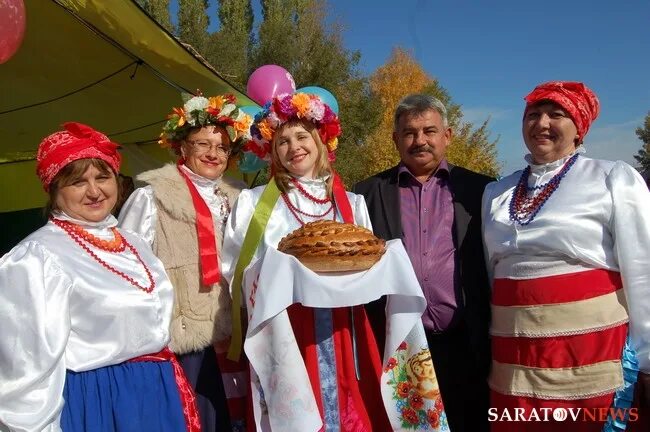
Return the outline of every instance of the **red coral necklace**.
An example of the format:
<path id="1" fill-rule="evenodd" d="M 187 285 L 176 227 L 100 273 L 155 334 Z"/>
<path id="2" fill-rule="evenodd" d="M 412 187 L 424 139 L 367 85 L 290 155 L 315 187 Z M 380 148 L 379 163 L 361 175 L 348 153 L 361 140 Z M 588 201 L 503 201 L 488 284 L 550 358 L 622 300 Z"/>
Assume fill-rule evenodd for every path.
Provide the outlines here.
<path id="1" fill-rule="evenodd" d="M 311 201 L 320 204 L 326 204 L 332 201 L 330 197 L 319 198 L 308 192 L 297 179 L 293 178 L 292 177 L 291 182 L 299 192 L 302 195 Z"/>
<path id="2" fill-rule="evenodd" d="M 314 219 L 319 220 L 323 218 L 328 214 L 333 211 L 334 207 L 334 203 L 329 199 L 330 204 L 326 211 L 321 214 L 311 214 L 303 211 L 297 208 L 290 200 L 289 196 L 285 193 L 284 193 L 281 195 L 287 207 L 295 218 L 301 225 L 301 226 L 306 224 L 299 215 L 303 215 Z M 335 217 L 335 212 L 333 215 L 333 220 Z"/>
<path id="3" fill-rule="evenodd" d="M 116 274 L 144 292 L 151 293 L 155 286 L 155 282 L 149 269 L 143 261 L 136 250 L 119 232 L 115 227 L 110 228 L 114 235 L 114 239 L 109 241 L 98 238 L 78 225 L 71 222 L 53 218 L 51 218 L 52 222 L 63 230 L 84 250 L 95 260 L 108 270 Z M 96 255 L 86 244 L 87 242 L 101 250 L 113 253 L 118 253 L 122 252 L 127 248 L 133 253 L 141 265 L 143 266 L 149 282 L 147 287 L 141 285 L 131 277 L 113 267 Z"/>

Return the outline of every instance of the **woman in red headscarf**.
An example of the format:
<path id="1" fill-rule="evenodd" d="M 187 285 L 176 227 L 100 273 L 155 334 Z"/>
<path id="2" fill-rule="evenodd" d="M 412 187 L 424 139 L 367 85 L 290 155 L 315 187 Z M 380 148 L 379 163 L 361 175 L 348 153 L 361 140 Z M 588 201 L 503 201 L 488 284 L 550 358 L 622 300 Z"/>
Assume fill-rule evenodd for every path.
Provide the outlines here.
<path id="1" fill-rule="evenodd" d="M 12 431 L 200 431 L 200 426 L 193 393 L 172 353 L 167 348 L 173 297 L 172 286 L 159 259 L 155 257 L 146 243 L 134 234 L 117 228 L 117 220 L 110 214 L 119 196 L 117 179 L 121 158 L 114 143 L 105 135 L 83 124 L 66 122 L 64 131 L 57 132 L 43 139 L 37 154 L 37 172 L 48 195 L 49 222 L 21 242 L 0 260 L 0 312 L 3 334 L 0 345 L 0 429 Z"/>
<path id="2" fill-rule="evenodd" d="M 584 136 L 599 113 L 599 101 L 593 92 L 580 82 L 549 82 L 538 86 L 527 96 L 522 128 L 523 138 L 530 153 L 526 157 L 528 167 L 487 186 L 483 199 L 484 238 L 489 270 L 493 279 L 491 335 L 493 348 L 493 362 L 489 382 L 492 392 L 490 417 L 494 431 L 512 430 L 601 431 L 631 430 L 643 420 L 632 403 L 637 379 L 644 380 L 650 368 L 650 195 L 640 175 L 627 163 L 592 159 L 585 156 Z"/>

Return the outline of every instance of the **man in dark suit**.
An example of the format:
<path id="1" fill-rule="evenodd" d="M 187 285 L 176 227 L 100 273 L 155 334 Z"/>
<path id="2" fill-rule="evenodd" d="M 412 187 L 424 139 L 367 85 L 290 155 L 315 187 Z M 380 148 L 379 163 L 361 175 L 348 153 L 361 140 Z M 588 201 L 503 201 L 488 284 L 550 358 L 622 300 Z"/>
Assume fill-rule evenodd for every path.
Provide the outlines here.
<path id="1" fill-rule="evenodd" d="M 448 163 L 445 157 L 446 150 L 451 141 L 452 131 L 448 125 L 445 105 L 431 95 L 409 95 L 401 101 L 395 112 L 393 138 L 401 160 L 398 165 L 356 184 L 352 190 L 365 196 L 375 234 L 384 239 L 402 239 L 429 306 L 422 317 L 450 427 L 453 432 L 488 431 L 487 413 L 489 398 L 487 382 L 490 360 L 488 329 L 490 306 L 489 284 L 485 266 L 481 236 L 481 196 L 486 185 L 494 179 Z M 368 313 L 382 351 L 385 325 L 385 303 L 382 299 L 367 306 Z"/>

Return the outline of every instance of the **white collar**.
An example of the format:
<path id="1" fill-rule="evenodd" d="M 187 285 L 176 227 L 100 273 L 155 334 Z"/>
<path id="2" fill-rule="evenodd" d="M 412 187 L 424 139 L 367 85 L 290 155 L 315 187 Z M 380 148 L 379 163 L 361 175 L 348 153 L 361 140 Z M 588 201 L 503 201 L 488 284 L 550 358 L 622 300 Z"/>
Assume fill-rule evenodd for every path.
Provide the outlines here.
<path id="1" fill-rule="evenodd" d="M 321 186 L 325 184 L 330 177 L 330 175 L 326 175 L 326 176 L 316 178 L 312 178 L 296 176 L 291 176 L 295 179 L 302 184 L 306 185 L 317 186 Z"/>
<path id="2" fill-rule="evenodd" d="M 95 222 L 81 220 L 68 216 L 65 212 L 61 211 L 55 211 L 51 214 L 54 218 L 62 220 L 71 222 L 82 227 L 87 228 L 100 230 L 107 229 L 117 226 L 118 221 L 111 213 L 102 220 L 103 221 Z"/>
<path id="3" fill-rule="evenodd" d="M 194 172 L 189 168 L 182 163 L 180 166 L 194 184 L 198 187 L 204 187 L 209 188 L 214 190 L 220 181 L 222 176 L 216 179 L 209 179 L 199 175 Z"/>
<path id="4" fill-rule="evenodd" d="M 525 155 L 524 158 L 530 167 L 532 173 L 543 174 L 543 173 L 553 171 L 560 167 L 564 165 L 565 162 L 575 154 L 582 154 L 586 153 L 586 148 L 585 150 L 584 145 L 580 145 L 577 149 L 564 157 L 554 161 L 543 164 L 534 164 L 532 156 L 530 153 Z"/>

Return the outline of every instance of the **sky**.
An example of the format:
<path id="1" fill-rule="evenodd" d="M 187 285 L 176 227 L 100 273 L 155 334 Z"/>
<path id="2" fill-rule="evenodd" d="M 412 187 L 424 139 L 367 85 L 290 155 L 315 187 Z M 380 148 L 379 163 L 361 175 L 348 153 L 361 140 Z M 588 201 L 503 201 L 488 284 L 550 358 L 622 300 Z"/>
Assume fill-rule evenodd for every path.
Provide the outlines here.
<path id="1" fill-rule="evenodd" d="M 386 62 L 394 48 L 399 46 L 410 51 L 430 76 L 436 78 L 449 92 L 455 102 L 461 104 L 466 120 L 479 124 L 488 118 L 492 138 L 498 138 L 497 148 L 503 176 L 525 166 L 523 156 L 526 152 L 521 135 L 521 120 L 524 106 L 523 97 L 539 83 L 554 80 L 582 81 L 595 91 L 601 101 L 601 113 L 584 140 L 588 156 L 601 159 L 620 160 L 635 164 L 633 156 L 641 147 L 641 142 L 634 132 L 650 111 L 650 0 L 636 0 L 616 2 L 577 0 L 524 2 L 507 0 L 503 1 L 365 0 L 328 0 L 330 16 L 346 26 L 343 38 L 346 48 L 361 51 L 361 70 L 368 74 Z"/>
<path id="2" fill-rule="evenodd" d="M 386 62 L 394 48 L 398 46 L 409 50 L 431 77 L 436 78 L 449 92 L 455 102 L 461 104 L 466 120 L 479 124 L 488 118 L 492 139 L 497 138 L 498 159 L 502 164 L 502 174 L 506 175 L 524 166 L 523 156 L 526 152 L 521 135 L 521 120 L 524 106 L 523 97 L 539 83 L 554 80 L 582 81 L 599 95 L 602 113 L 592 126 L 585 140 L 588 157 L 635 162 L 633 156 L 643 145 L 634 132 L 650 111 L 650 0 L 634 0 L 617 2 L 594 0 L 539 1 L 535 2 L 507 1 L 362 0 L 329 0 L 329 14 L 345 26 L 343 38 L 346 48 L 361 51 L 361 70 L 368 74 Z"/>
<path id="3" fill-rule="evenodd" d="M 521 120 L 524 106 L 523 97 L 539 83 L 554 80 L 582 81 L 599 96 L 602 111 L 585 139 L 588 157 L 621 160 L 636 165 L 633 156 L 643 145 L 634 132 L 650 111 L 650 0 L 626 0 L 617 2 L 598 0 L 494 1 L 378 0 L 327 0 L 329 19 L 338 20 L 345 28 L 343 40 L 347 49 L 361 51 L 360 69 L 367 75 L 386 62 L 395 46 L 409 50 L 431 77 L 436 78 L 449 92 L 455 102 L 462 105 L 465 120 L 479 125 L 489 117 L 490 139 L 497 139 L 498 159 L 502 165 L 502 176 L 524 167 L 525 148 L 521 135 Z M 216 16 L 216 0 L 210 0 L 210 16 Z M 252 1 L 259 22 L 259 1 Z M 212 20 L 212 31 L 218 24 Z M 176 1 L 172 1 L 173 16 Z"/>

